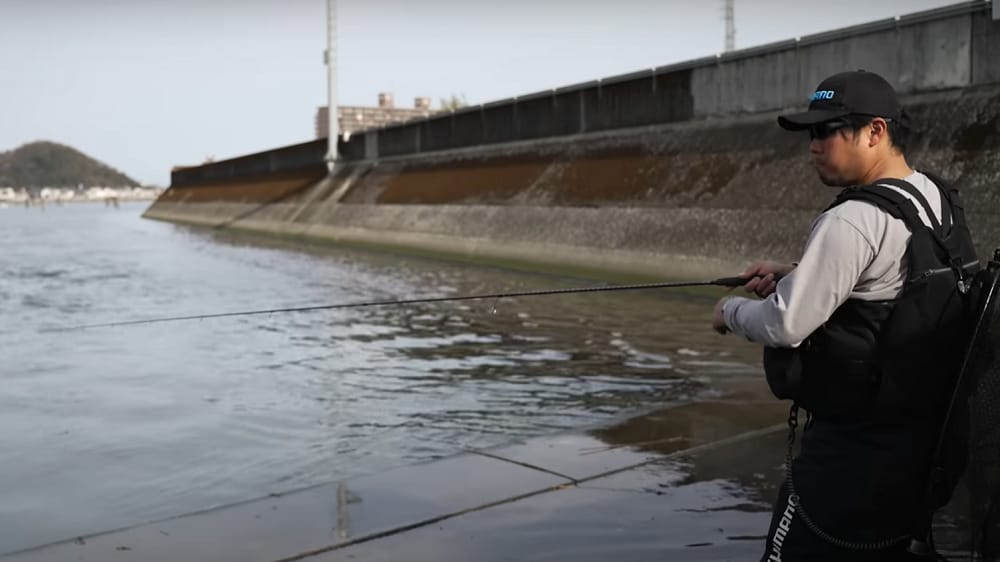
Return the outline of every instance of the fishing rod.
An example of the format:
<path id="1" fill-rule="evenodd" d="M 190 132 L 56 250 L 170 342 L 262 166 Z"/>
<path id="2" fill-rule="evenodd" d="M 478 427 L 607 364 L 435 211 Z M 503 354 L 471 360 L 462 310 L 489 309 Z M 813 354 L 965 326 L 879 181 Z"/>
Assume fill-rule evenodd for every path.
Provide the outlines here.
<path id="1" fill-rule="evenodd" d="M 559 289 L 554 289 L 444 297 L 419 298 L 396 300 L 386 300 L 281 308 L 247 311 L 217 313 L 141 319 L 46 329 L 40 331 L 47 332 L 64 332 L 91 329 L 222 318 L 231 317 L 339 309 L 458 301 L 538 296 L 579 293 L 621 291 L 666 288 L 677 288 L 707 286 L 717 286 L 733 288 L 745 285 L 751 279 L 740 277 L 725 277 L 707 281 L 685 282 L 667 282 L 621 285 L 604 285 Z"/>

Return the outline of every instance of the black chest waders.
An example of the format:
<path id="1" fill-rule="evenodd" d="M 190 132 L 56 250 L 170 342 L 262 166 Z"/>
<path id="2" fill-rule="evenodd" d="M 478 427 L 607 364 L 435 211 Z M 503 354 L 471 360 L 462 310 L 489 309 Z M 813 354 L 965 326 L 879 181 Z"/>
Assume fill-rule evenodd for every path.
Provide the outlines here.
<path id="1" fill-rule="evenodd" d="M 931 516 L 949 499 L 965 462 L 955 463 L 949 433 L 962 433 L 948 428 L 961 426 L 962 409 L 952 407 L 960 393 L 961 367 L 970 353 L 973 318 L 987 305 L 981 287 L 989 281 L 988 269 L 980 271 L 957 192 L 938 178 L 928 175 L 940 190 L 943 210 L 941 223 L 926 200 L 914 186 L 898 179 L 880 180 L 873 185 L 847 189 L 838 196 L 831 208 L 848 200 L 860 200 L 876 206 L 905 223 L 912 234 L 907 249 L 908 275 L 899 298 L 881 302 L 847 301 L 796 350 L 765 349 L 765 368 L 772 391 L 779 397 L 794 400 L 788 418 L 789 431 L 785 487 L 804 525 L 821 540 L 840 548 L 859 551 L 883 550 L 909 541 L 909 551 L 917 556 L 937 557 L 930 532 Z M 840 419 L 939 420 L 929 439 L 937 444 L 927 466 L 926 495 L 903 532 L 894 532 L 878 539 L 852 540 L 827 532 L 810 516 L 795 483 L 792 460 L 800 406 L 812 416 L 821 415 Z M 894 185 L 911 195 L 926 211 L 932 226 L 925 226 L 912 200 L 883 184 Z M 1000 519 L 1000 473 L 991 482 L 999 500 L 986 509 Z M 994 442 L 1000 471 L 1000 427 Z M 1000 401 L 1000 380 L 995 394 Z"/>
<path id="2" fill-rule="evenodd" d="M 886 549 L 912 538 L 910 533 L 877 541 L 865 542 L 847 540 L 836 537 L 822 529 L 809 515 L 796 491 L 792 468 L 793 452 L 796 439 L 796 430 L 798 426 L 798 418 L 799 406 L 794 402 L 790 409 L 788 420 L 789 429 L 785 469 L 785 485 L 787 490 L 790 504 L 795 506 L 796 512 L 800 519 L 811 532 L 826 542 L 842 549 L 862 551 L 870 551 Z M 812 417 L 807 412 L 806 427 L 808 427 Z"/>

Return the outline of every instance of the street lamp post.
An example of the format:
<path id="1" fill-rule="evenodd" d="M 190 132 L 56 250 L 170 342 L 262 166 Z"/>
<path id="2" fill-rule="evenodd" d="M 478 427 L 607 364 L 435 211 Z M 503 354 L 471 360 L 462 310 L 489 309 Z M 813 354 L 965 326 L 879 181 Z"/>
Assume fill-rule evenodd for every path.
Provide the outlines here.
<path id="1" fill-rule="evenodd" d="M 328 149 L 326 157 L 327 166 L 332 171 L 336 162 L 338 154 L 339 122 L 338 118 L 336 80 L 337 57 L 336 44 L 336 0 L 327 0 L 328 22 L 327 38 L 328 42 L 325 56 L 328 78 Z"/>
<path id="2" fill-rule="evenodd" d="M 729 52 L 735 50 L 735 25 L 734 0 L 725 0 L 724 8 L 725 16 L 725 52 Z"/>

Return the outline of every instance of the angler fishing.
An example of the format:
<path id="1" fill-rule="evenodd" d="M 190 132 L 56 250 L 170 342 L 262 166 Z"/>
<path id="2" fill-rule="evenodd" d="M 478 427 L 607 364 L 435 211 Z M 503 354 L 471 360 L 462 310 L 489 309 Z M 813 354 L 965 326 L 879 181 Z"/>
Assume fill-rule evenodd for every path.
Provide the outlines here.
<path id="1" fill-rule="evenodd" d="M 798 264 L 755 262 L 746 268 L 747 286 L 764 300 L 725 297 L 716 304 L 711 325 L 720 333 L 734 332 L 764 346 L 763 363 L 768 384 L 776 397 L 790 401 L 786 478 L 775 504 L 762 561 L 798 560 L 901 561 L 941 559 L 933 538 L 933 514 L 950 500 L 970 458 L 972 482 L 978 485 L 974 548 L 986 559 L 995 559 L 1000 496 L 995 477 L 1000 450 L 994 404 L 999 392 L 996 290 L 1000 249 L 985 269 L 977 257 L 958 190 L 939 176 L 911 168 L 906 159 L 911 123 L 892 86 L 879 75 L 859 70 L 832 75 L 818 85 L 806 112 L 781 115 L 777 123 L 786 130 L 808 132 L 809 155 L 822 183 L 844 189 L 815 221 Z M 802 434 L 798 456 L 793 451 L 801 424 Z M 808 413 L 800 425 L 800 409 Z"/>

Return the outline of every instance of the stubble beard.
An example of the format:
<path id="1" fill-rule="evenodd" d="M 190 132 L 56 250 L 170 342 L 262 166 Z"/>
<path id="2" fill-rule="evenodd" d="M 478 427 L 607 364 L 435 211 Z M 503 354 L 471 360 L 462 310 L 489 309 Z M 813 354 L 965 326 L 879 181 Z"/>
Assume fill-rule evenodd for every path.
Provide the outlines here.
<path id="1" fill-rule="evenodd" d="M 829 173 L 825 173 L 823 169 L 818 164 L 814 162 L 813 165 L 817 173 L 819 179 L 824 185 L 832 187 L 849 187 L 857 184 L 856 183 L 846 179 L 841 175 L 833 175 Z"/>
<path id="2" fill-rule="evenodd" d="M 831 187 L 849 187 L 855 185 L 855 182 L 851 182 L 839 177 L 835 177 L 824 175 L 821 171 L 818 175 L 821 182 L 825 185 Z"/>

